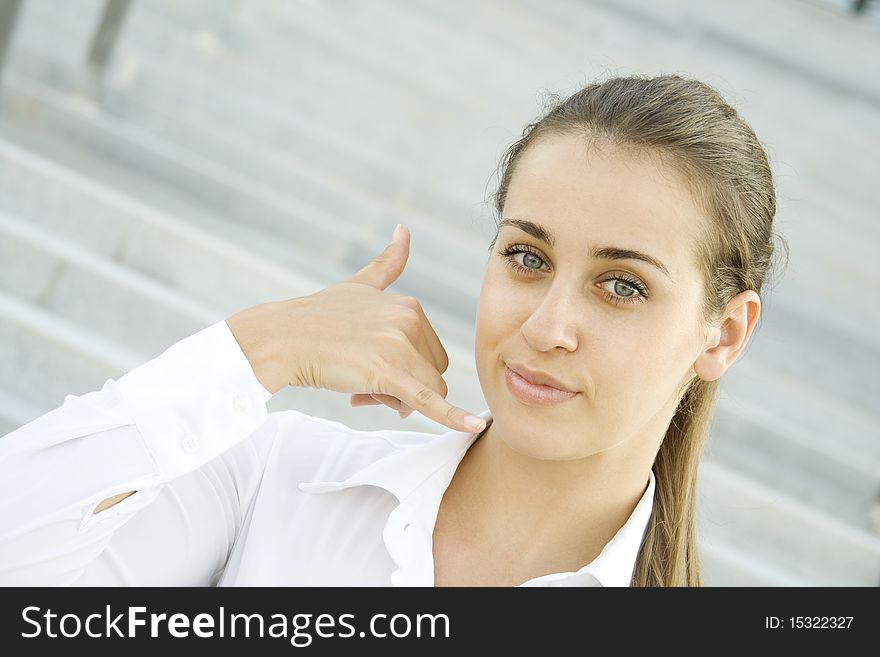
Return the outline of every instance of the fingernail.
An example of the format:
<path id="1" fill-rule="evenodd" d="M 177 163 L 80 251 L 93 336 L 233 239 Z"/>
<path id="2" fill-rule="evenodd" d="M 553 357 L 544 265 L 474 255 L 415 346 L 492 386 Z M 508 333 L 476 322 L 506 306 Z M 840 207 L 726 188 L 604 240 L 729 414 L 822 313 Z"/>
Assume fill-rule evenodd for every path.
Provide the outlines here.
<path id="1" fill-rule="evenodd" d="M 469 429 L 476 431 L 481 431 L 485 426 L 485 422 L 482 418 L 474 416 L 465 416 L 464 423 Z"/>
<path id="2" fill-rule="evenodd" d="M 402 236 L 402 224 L 398 223 L 395 228 L 392 237 L 392 242 L 397 242 Z"/>

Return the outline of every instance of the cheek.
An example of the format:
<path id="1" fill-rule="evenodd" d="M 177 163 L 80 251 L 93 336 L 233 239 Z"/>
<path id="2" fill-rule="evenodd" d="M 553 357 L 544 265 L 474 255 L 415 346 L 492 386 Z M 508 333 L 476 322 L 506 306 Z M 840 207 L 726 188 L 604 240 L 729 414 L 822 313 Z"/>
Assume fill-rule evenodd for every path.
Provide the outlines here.
<path id="1" fill-rule="evenodd" d="M 482 368 L 485 373 L 490 368 L 495 367 L 502 354 L 512 350 L 518 353 L 522 351 L 522 339 L 519 335 L 520 327 L 527 317 L 527 304 L 521 299 L 517 299 L 515 287 L 508 284 L 503 272 L 493 271 L 491 265 L 484 277 L 477 306 L 475 325 L 475 358 L 478 368 Z"/>
<path id="2" fill-rule="evenodd" d="M 519 326 L 525 322 L 541 301 L 543 288 L 517 278 L 504 264 L 496 262 L 488 266 L 482 282 L 478 304 L 478 321 L 509 327 L 513 325 Z"/>
<path id="3" fill-rule="evenodd" d="M 487 272 L 482 285 L 478 302 L 475 325 L 475 337 L 476 355 L 478 359 L 486 355 L 486 348 L 496 340 L 502 327 L 506 322 L 507 312 L 506 305 L 503 301 L 504 297 L 500 292 L 498 287 L 491 278 L 491 275 Z"/>
<path id="4" fill-rule="evenodd" d="M 517 308 L 523 305 L 516 302 L 514 289 L 506 283 L 503 272 L 498 272 L 495 267 L 490 265 L 485 274 L 481 286 L 477 309 L 477 322 L 478 328 L 482 326 L 487 327 L 509 323 Z"/>
<path id="5" fill-rule="evenodd" d="M 587 333 L 583 338 L 592 342 L 589 360 L 596 377 L 597 391 L 604 403 L 618 407 L 622 405 L 636 410 L 640 406 L 649 407 L 665 401 L 678 384 L 681 376 L 690 366 L 692 347 L 682 332 L 680 323 L 667 319 L 671 316 L 666 312 L 663 317 L 650 317 L 634 312 L 628 321 L 621 321 Z"/>

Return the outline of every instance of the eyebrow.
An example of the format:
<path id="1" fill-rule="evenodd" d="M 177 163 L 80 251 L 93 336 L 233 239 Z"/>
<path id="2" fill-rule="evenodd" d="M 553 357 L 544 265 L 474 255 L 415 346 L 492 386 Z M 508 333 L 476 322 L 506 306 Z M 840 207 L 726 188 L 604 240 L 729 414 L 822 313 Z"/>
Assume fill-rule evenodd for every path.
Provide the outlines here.
<path id="1" fill-rule="evenodd" d="M 663 272 L 667 277 L 672 278 L 667 268 L 657 259 L 639 251 L 612 246 L 597 246 L 590 249 L 589 256 L 595 259 L 620 260 L 638 260 L 649 264 Z M 518 228 L 552 247 L 555 246 L 556 241 L 552 233 L 543 226 L 527 220 L 519 219 L 503 219 L 499 224 L 499 229 L 506 225 Z"/>

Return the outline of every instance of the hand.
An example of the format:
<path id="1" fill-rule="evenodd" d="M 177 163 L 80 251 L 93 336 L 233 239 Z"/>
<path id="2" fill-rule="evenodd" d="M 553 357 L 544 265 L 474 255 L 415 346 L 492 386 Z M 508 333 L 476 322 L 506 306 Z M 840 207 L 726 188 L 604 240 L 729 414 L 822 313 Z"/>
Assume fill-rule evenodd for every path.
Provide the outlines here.
<path id="1" fill-rule="evenodd" d="M 287 385 L 333 390 L 352 394 L 351 406 L 384 403 L 405 417 L 414 410 L 450 428 L 465 431 L 480 431 L 482 426 L 469 426 L 463 421 L 471 414 L 446 402 L 448 388 L 441 375 L 449 366 L 447 354 L 417 299 L 384 291 L 403 272 L 409 255 L 410 233 L 403 225 L 387 248 L 351 278 L 309 296 L 258 305 L 231 316 L 227 322 L 261 383 L 273 394 Z"/>

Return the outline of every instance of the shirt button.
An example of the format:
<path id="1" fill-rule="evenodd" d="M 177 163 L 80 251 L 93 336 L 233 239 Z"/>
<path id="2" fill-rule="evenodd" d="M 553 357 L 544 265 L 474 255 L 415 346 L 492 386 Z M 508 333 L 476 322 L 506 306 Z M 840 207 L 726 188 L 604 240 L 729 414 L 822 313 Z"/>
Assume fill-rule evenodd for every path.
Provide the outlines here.
<path id="1" fill-rule="evenodd" d="M 235 395 L 233 402 L 233 408 L 235 412 L 244 415 L 249 414 L 253 407 L 253 403 L 250 397 L 246 395 Z"/>
<path id="2" fill-rule="evenodd" d="M 181 446 L 183 450 L 189 453 L 194 453 L 200 450 L 201 446 L 200 438 L 194 434 L 186 434 L 181 441 Z"/>

